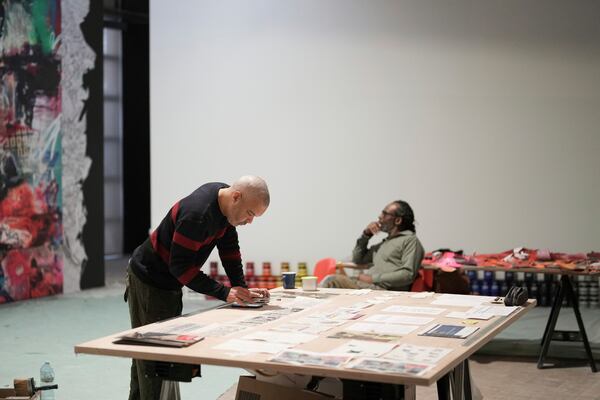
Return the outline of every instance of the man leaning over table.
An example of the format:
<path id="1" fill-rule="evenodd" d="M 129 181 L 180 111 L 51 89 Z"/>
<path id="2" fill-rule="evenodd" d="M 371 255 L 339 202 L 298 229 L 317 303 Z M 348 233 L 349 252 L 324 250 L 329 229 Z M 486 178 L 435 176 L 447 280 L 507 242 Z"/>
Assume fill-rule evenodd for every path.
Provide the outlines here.
<path id="1" fill-rule="evenodd" d="M 137 327 L 180 315 L 182 311 L 182 289 L 184 285 L 200 293 L 211 295 L 229 303 L 252 303 L 255 298 L 268 297 L 270 293 L 265 289 L 248 289 L 244 278 L 236 226 L 253 223 L 254 218 L 262 216 L 269 206 L 270 197 L 266 181 L 256 176 L 242 176 L 230 186 L 224 183 L 216 182 L 204 184 L 188 196 L 177 202 L 170 210 L 150 237 L 135 250 L 129 264 L 125 299 L 128 303 L 132 328 Z M 140 360 L 132 360 L 129 400 L 159 400 L 162 380 L 152 376 L 151 363 Z M 228 288 L 202 272 L 201 268 L 216 246 L 223 266 L 232 286 Z"/>

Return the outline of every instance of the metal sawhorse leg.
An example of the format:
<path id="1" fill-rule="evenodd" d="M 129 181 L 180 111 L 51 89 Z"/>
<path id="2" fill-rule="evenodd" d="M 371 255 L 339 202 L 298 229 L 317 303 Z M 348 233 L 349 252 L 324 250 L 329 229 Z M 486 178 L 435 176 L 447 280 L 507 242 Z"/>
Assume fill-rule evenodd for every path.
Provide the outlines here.
<path id="1" fill-rule="evenodd" d="M 583 341 L 584 346 L 592 371 L 597 372 L 596 366 L 579 309 L 578 297 L 573 288 L 571 281 L 571 277 L 567 275 L 562 275 L 555 296 L 548 321 L 545 328 L 541 344 L 542 347 L 538 361 L 537 368 L 544 368 L 544 360 L 547 354 L 551 340 L 564 340 L 566 341 L 579 340 Z M 562 305 L 565 298 L 571 301 L 578 326 L 579 331 L 556 331 L 555 328 Z"/>
<path id="2" fill-rule="evenodd" d="M 437 381 L 438 400 L 472 400 L 470 373 L 468 359 L 466 359 L 461 363 L 452 371 Z"/>

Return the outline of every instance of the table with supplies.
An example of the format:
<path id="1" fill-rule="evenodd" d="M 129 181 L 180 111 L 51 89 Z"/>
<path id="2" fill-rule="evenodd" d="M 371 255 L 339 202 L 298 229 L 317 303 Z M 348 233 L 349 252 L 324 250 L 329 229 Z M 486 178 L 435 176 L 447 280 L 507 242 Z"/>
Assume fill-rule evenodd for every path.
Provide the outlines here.
<path id="1" fill-rule="evenodd" d="M 339 381 L 341 393 L 329 393 L 345 399 L 367 399 L 374 391 L 382 393 L 378 398 L 415 398 L 417 385 L 430 386 L 436 382 L 440 399 L 471 399 L 468 357 L 536 305 L 531 299 L 523 307 L 507 307 L 495 297 L 369 290 L 319 289 L 315 291 L 279 288 L 271 291 L 271 301 L 259 308 L 243 308 L 224 305 L 214 309 L 190 314 L 97 339 L 75 346 L 75 353 L 133 358 L 182 365 L 214 365 L 236 367 L 268 374 L 294 374 L 313 377 L 308 388 L 318 391 L 320 379 Z M 164 345 L 134 344 L 126 339 L 131 336 L 158 338 L 165 337 Z"/>

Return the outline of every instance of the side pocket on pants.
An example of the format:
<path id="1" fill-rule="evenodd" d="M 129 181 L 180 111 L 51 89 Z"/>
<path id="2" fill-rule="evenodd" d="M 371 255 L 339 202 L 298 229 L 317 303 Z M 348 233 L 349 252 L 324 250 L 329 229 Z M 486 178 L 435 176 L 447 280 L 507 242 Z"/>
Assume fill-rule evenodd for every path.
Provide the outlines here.
<path id="1" fill-rule="evenodd" d="M 127 302 L 128 300 L 128 295 L 130 282 L 129 271 L 126 276 L 126 286 L 123 297 L 124 298 L 124 302 Z"/>

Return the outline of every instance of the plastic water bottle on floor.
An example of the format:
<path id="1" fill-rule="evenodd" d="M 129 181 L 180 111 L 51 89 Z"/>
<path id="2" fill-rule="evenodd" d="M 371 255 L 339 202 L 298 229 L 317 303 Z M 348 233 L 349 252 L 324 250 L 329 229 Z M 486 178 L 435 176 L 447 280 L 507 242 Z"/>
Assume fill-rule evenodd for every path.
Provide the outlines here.
<path id="1" fill-rule="evenodd" d="M 54 371 L 49 362 L 46 361 L 40 368 L 40 379 L 41 383 L 40 386 L 54 385 L 55 374 Z M 48 390 L 41 390 L 41 400 L 55 400 L 55 389 L 50 389 Z"/>

